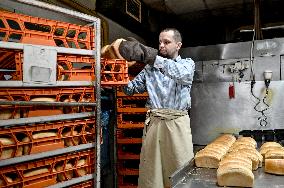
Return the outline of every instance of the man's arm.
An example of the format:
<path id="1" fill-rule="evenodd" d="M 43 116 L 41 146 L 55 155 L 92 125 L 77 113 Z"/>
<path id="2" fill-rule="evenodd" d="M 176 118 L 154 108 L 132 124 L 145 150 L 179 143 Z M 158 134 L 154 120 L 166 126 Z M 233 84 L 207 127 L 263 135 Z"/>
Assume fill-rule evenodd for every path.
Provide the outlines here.
<path id="1" fill-rule="evenodd" d="M 153 66 L 159 69 L 166 75 L 173 79 L 178 83 L 185 85 L 189 85 L 192 83 L 195 69 L 195 65 L 193 61 L 189 58 L 181 60 L 182 61 L 184 61 L 182 63 L 178 62 L 176 62 L 173 60 L 161 57 L 162 56 L 157 56 Z"/>
<path id="2" fill-rule="evenodd" d="M 123 92 L 127 95 L 132 95 L 136 93 L 142 93 L 146 91 L 145 76 L 145 70 L 143 69 L 133 80 L 128 83 L 128 85 L 123 87 Z"/>

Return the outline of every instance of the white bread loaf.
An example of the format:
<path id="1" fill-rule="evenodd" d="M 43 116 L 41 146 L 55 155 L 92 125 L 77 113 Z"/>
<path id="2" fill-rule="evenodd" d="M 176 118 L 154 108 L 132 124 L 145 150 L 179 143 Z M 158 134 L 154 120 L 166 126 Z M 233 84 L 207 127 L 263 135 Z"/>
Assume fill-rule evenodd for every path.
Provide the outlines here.
<path id="1" fill-rule="evenodd" d="M 218 168 L 219 163 L 222 158 L 228 151 L 231 145 L 235 142 L 236 138 L 233 135 L 229 134 L 224 134 L 215 139 L 214 141 L 209 144 L 203 149 L 196 153 L 195 158 L 195 163 L 197 167 L 214 168 Z"/>
<path id="2" fill-rule="evenodd" d="M 58 73 L 57 72 L 58 76 L 57 74 L 57 80 L 60 81 L 68 80 L 68 75 L 63 74 L 60 72 L 64 71 L 64 70 L 63 66 L 59 65 L 57 65 L 57 69 Z"/>
<path id="3" fill-rule="evenodd" d="M 65 107 L 63 108 L 63 112 L 67 114 L 73 112 L 71 113 L 75 113 L 79 112 L 79 107 L 77 106 L 78 107 L 74 106 L 76 107 Z M 78 102 L 74 99 L 66 99 L 62 102 L 69 102 L 71 103 Z"/>
<path id="4" fill-rule="evenodd" d="M 2 149 L 2 152 L 0 154 L 0 159 L 5 159 L 9 158 L 14 157 L 13 155 L 15 150 L 16 150 L 16 147 L 12 148 L 8 148 Z M 8 145 L 15 145 L 15 141 L 11 138 L 5 137 L 0 137 L 0 141 L 1 145 L 7 146 Z M 23 147 L 21 146 L 19 146 L 15 154 L 15 156 L 15 157 L 20 156 L 22 156 L 23 152 Z"/>
<path id="5" fill-rule="evenodd" d="M 79 145 L 80 139 L 78 136 L 74 137 L 73 136 L 73 140 L 72 142 L 72 138 L 65 138 L 64 141 L 65 146 L 68 146 L 66 147 L 70 146 Z M 71 131 L 67 131 L 63 133 L 62 134 L 63 137 L 71 136 L 78 135 L 78 132 L 75 130 L 73 131 L 69 130 Z M 74 134 L 71 134 L 72 133 Z"/>
<path id="6" fill-rule="evenodd" d="M 215 152 L 209 151 L 205 151 L 205 152 L 200 151 L 198 152 L 197 152 L 194 159 L 195 159 L 195 163 L 197 167 L 212 168 L 218 168 L 219 163 L 222 157 L 222 154 Z"/>
<path id="7" fill-rule="evenodd" d="M 12 183 L 13 182 L 12 178 L 11 178 L 6 175 L 6 179 L 8 183 Z M 0 186 L 6 185 L 5 184 L 5 183 L 4 179 L 0 178 Z"/>
<path id="8" fill-rule="evenodd" d="M 218 149 L 223 150 L 227 152 L 228 151 L 230 147 L 227 145 L 226 145 L 219 143 L 214 143 L 214 142 L 210 144 L 205 147 L 206 148 L 216 148 L 218 151 Z"/>
<path id="9" fill-rule="evenodd" d="M 282 148 L 276 148 L 278 149 L 271 150 L 267 152 L 266 152 L 265 156 L 265 160 L 268 159 L 284 159 L 284 149 Z"/>
<path id="10" fill-rule="evenodd" d="M 254 149 L 254 147 L 252 145 L 248 144 L 238 143 L 240 144 L 234 144 L 232 145 L 234 146 L 230 147 L 229 152 L 231 152 L 237 150 L 246 148 L 247 149 Z"/>
<path id="11" fill-rule="evenodd" d="M 249 147 L 256 148 L 256 145 L 250 142 L 242 141 L 238 141 L 234 142 L 235 143 L 231 146 L 234 147 L 235 147 L 239 145 L 247 145 Z"/>
<path id="12" fill-rule="evenodd" d="M 233 135 L 229 134 L 224 134 L 215 139 L 212 143 L 217 143 L 219 142 L 225 145 L 231 146 L 236 140 L 236 139 Z"/>
<path id="13" fill-rule="evenodd" d="M 258 169 L 259 165 L 259 159 L 257 155 L 257 154 L 249 152 L 241 151 L 243 150 L 240 150 L 230 153 L 230 155 L 237 155 L 249 158 L 252 162 L 252 166 L 253 170 L 254 170 Z"/>
<path id="14" fill-rule="evenodd" d="M 24 178 L 25 177 L 28 177 L 37 175 L 49 172 L 48 168 L 44 167 L 40 168 L 34 169 L 33 170 L 29 170 L 23 173 Z"/>
<path id="15" fill-rule="evenodd" d="M 239 142 L 249 142 L 255 146 L 256 147 L 257 146 L 257 142 L 251 137 L 240 137 L 236 140 Z"/>
<path id="16" fill-rule="evenodd" d="M 86 159 L 80 159 L 79 161 L 78 159 L 77 166 L 77 172 L 79 176 L 83 176 L 87 174 L 87 169 L 83 167 L 84 168 L 80 168 L 80 166 L 82 166 L 86 165 Z"/>
<path id="17" fill-rule="evenodd" d="M 257 166 L 262 167 L 263 160 L 263 156 L 255 149 L 250 149 L 244 148 L 237 151 L 243 151 L 249 153 L 253 153 L 257 155 L 255 156 L 257 156 L 259 161 L 259 165 Z"/>
<path id="18" fill-rule="evenodd" d="M 53 132 L 45 131 L 43 132 L 37 132 L 33 134 L 32 133 L 32 138 L 34 139 L 38 139 L 52 137 L 57 136 L 57 133 Z M 23 149 L 23 151 L 24 155 L 28 155 L 29 153 L 30 147 L 29 145 L 25 145 Z M 26 138 L 23 138 L 22 142 L 29 142 L 31 141 L 29 137 L 24 137 Z"/>
<path id="19" fill-rule="evenodd" d="M 62 169 L 64 168 L 64 164 L 60 164 L 55 167 L 55 168 L 57 172 L 61 172 L 64 171 L 66 176 L 66 179 L 63 173 L 59 173 L 57 176 L 59 180 L 60 181 L 64 181 L 68 179 L 72 179 L 74 175 L 73 170 L 70 170 L 68 169 L 72 169 L 73 167 L 72 163 L 68 162 L 67 161 L 65 168 L 66 169 Z M 69 170 L 70 171 L 66 171 L 68 170 Z"/>
<path id="20" fill-rule="evenodd" d="M 260 152 L 263 148 L 270 147 L 282 147 L 281 144 L 280 144 L 276 142 L 265 142 L 265 144 L 264 142 L 260 148 Z"/>
<path id="21" fill-rule="evenodd" d="M 251 170 L 245 167 L 241 166 L 237 164 L 235 165 L 231 164 L 229 165 L 225 165 L 217 169 L 217 182 L 219 186 L 229 186 L 248 187 L 253 187 L 254 181 L 254 176 Z"/>
<path id="22" fill-rule="evenodd" d="M 225 161 L 228 160 L 235 160 L 243 162 L 247 164 L 250 168 L 251 170 L 252 168 L 252 163 L 251 159 L 248 158 L 248 157 L 240 155 L 226 155 L 222 158 L 221 162 L 225 160 Z"/>
<path id="23" fill-rule="evenodd" d="M 272 151 L 270 150 L 275 150 L 282 149 L 282 147 L 281 146 L 271 145 L 273 146 L 262 147 L 264 148 L 260 149 L 260 154 L 263 156 L 265 156 L 267 152 Z"/>
<path id="24" fill-rule="evenodd" d="M 265 172 L 273 174 L 282 175 L 284 175 L 284 159 L 266 159 L 265 162 Z"/>
<path id="25" fill-rule="evenodd" d="M 205 151 L 203 152 L 209 151 L 210 152 L 217 153 L 223 156 L 224 155 L 228 152 L 227 151 L 223 149 L 219 149 L 216 147 L 212 146 L 210 147 L 206 147 L 203 149 L 199 151 L 203 151 L 201 152 Z"/>
<path id="26" fill-rule="evenodd" d="M 220 168 L 225 165 L 229 165 L 234 164 L 242 166 L 247 168 L 252 171 L 252 163 L 248 163 L 243 161 L 236 158 L 230 158 L 232 159 L 221 160 L 219 163 L 219 168 Z"/>
<path id="27" fill-rule="evenodd" d="M 34 98 L 29 101 L 42 102 L 56 102 L 56 99 L 55 98 L 43 97 L 36 97 L 38 98 Z"/>

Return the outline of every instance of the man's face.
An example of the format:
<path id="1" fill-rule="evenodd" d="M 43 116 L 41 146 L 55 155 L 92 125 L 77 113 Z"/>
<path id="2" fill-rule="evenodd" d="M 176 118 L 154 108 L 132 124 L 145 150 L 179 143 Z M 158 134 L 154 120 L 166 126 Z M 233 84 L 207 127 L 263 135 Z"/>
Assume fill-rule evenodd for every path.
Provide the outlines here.
<path id="1" fill-rule="evenodd" d="M 161 55 L 163 57 L 171 59 L 175 59 L 178 55 L 178 52 L 181 47 L 182 43 L 180 42 L 175 41 L 174 36 L 174 32 L 170 30 L 170 31 L 161 32 L 159 36 L 159 55 Z"/>

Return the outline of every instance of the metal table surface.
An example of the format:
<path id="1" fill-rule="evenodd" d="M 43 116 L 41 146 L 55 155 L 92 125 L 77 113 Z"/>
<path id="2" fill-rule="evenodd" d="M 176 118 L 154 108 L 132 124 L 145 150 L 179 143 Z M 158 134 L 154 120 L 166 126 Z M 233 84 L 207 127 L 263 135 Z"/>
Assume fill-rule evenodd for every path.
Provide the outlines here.
<path id="1" fill-rule="evenodd" d="M 170 177 L 171 181 L 172 188 L 220 188 L 217 184 L 217 175 L 216 173 L 217 169 L 213 169 L 201 168 L 196 167 L 194 163 L 194 160 L 192 160 L 179 169 Z M 284 176 L 279 176 L 265 173 L 263 168 L 259 168 L 258 170 L 254 171 L 253 172 L 255 178 L 254 181 L 254 188 L 284 188 Z"/>

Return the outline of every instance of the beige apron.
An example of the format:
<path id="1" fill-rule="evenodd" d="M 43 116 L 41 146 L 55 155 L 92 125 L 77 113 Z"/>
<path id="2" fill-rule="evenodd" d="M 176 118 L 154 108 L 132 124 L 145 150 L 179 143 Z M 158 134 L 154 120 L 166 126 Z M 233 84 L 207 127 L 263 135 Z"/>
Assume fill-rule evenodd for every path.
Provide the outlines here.
<path id="1" fill-rule="evenodd" d="M 140 157 L 138 188 L 159 188 L 170 187 L 170 183 L 169 176 L 184 164 L 192 159 L 194 155 L 193 150 L 192 138 L 190 124 L 190 119 L 186 111 L 163 109 L 155 109 L 147 112 L 147 118 L 145 122 L 143 141 Z"/>

